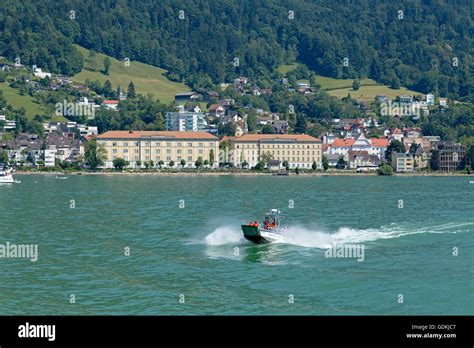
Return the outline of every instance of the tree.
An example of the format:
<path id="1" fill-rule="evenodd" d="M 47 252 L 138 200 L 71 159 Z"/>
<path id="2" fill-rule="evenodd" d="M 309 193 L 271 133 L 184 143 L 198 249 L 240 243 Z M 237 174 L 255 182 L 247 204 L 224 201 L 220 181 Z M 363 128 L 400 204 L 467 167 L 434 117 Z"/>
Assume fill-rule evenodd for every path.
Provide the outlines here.
<path id="1" fill-rule="evenodd" d="M 388 176 L 393 175 L 393 169 L 391 165 L 387 164 L 384 164 L 378 168 L 377 171 L 378 175 Z"/>
<path id="2" fill-rule="evenodd" d="M 122 158 L 117 158 L 113 160 L 113 165 L 116 170 L 123 170 L 123 168 L 129 165 L 129 162 Z"/>
<path id="3" fill-rule="evenodd" d="M 326 155 L 323 155 L 322 160 L 323 167 L 324 171 L 327 171 L 329 167 L 329 164 L 328 159 Z"/>
<path id="4" fill-rule="evenodd" d="M 400 153 L 404 153 L 405 152 L 405 148 L 403 143 L 397 140 L 392 140 L 388 146 L 386 151 L 385 154 L 385 158 L 388 163 L 391 164 L 391 158 L 392 152 Z"/>
<path id="5" fill-rule="evenodd" d="M 162 169 L 163 164 L 164 166 L 164 161 L 163 160 L 159 160 L 158 163 L 160 169 Z"/>
<path id="6" fill-rule="evenodd" d="M 108 56 L 104 58 L 103 62 L 104 68 L 103 72 L 105 75 L 109 75 L 109 70 L 111 65 L 111 61 L 109 57 Z"/>
<path id="7" fill-rule="evenodd" d="M 273 155 L 269 152 L 265 152 L 262 157 L 262 161 L 263 161 L 265 165 L 271 160 L 273 159 Z"/>
<path id="8" fill-rule="evenodd" d="M 174 167 L 175 163 L 172 159 L 169 163 L 169 167 L 172 167 L 170 168 Z"/>
<path id="9" fill-rule="evenodd" d="M 183 159 L 181 159 L 180 163 L 182 168 L 184 168 L 185 164 L 186 166 L 186 161 Z"/>
<path id="10" fill-rule="evenodd" d="M 205 167 L 209 166 L 209 161 L 208 160 L 204 160 L 203 164 Z"/>
<path id="11" fill-rule="evenodd" d="M 355 91 L 359 90 L 360 86 L 360 80 L 358 79 L 354 79 L 353 84 L 352 82 L 352 87 L 354 91 Z"/>
<path id="12" fill-rule="evenodd" d="M 195 162 L 195 166 L 196 168 L 200 168 L 203 164 L 203 159 L 200 155 L 197 160 Z"/>
<path id="13" fill-rule="evenodd" d="M 289 163 L 286 159 L 285 161 L 283 161 L 282 165 L 285 167 L 286 171 L 289 171 Z"/>
<path id="14" fill-rule="evenodd" d="M 228 122 L 224 124 L 219 124 L 218 129 L 219 134 L 230 136 L 235 136 L 236 126 L 236 124 L 232 122 Z"/>
<path id="15" fill-rule="evenodd" d="M 94 170 L 103 165 L 107 158 L 107 152 L 103 145 L 98 144 L 96 140 L 85 142 L 85 160 L 89 167 Z"/>
<path id="16" fill-rule="evenodd" d="M 111 82 L 108 80 L 106 80 L 103 85 L 102 88 L 102 94 L 106 97 L 112 97 L 114 93 Z"/>
<path id="17" fill-rule="evenodd" d="M 294 130 L 295 133 L 304 133 L 306 130 L 307 126 L 305 118 L 303 114 L 298 114 L 296 121 L 296 124 Z"/>
<path id="18" fill-rule="evenodd" d="M 145 161 L 144 164 L 146 170 L 148 170 L 150 166 L 148 161 Z"/>
<path id="19" fill-rule="evenodd" d="M 393 89 L 399 89 L 400 87 L 400 81 L 398 77 L 394 75 L 391 79 L 390 82 L 390 88 Z"/>
<path id="20" fill-rule="evenodd" d="M 4 165 L 8 165 L 9 160 L 7 152 L 4 150 L 0 150 L 0 163 L 3 163 Z"/>
<path id="21" fill-rule="evenodd" d="M 261 160 L 255 165 L 254 169 L 258 171 L 260 171 L 264 169 L 265 167 L 265 162 L 262 160 Z"/>
<path id="22" fill-rule="evenodd" d="M 346 160 L 345 162 L 344 157 L 342 154 L 339 158 L 337 163 L 336 166 L 337 169 L 345 169 L 346 167 Z"/>
<path id="23" fill-rule="evenodd" d="M 139 170 L 140 169 L 142 164 L 141 160 L 137 160 L 136 162 L 136 166 Z"/>
<path id="24" fill-rule="evenodd" d="M 212 149 L 210 149 L 209 156 L 209 161 L 211 166 L 214 166 L 215 158 L 214 150 Z"/>
<path id="25" fill-rule="evenodd" d="M 150 168 L 154 168 L 155 166 L 155 164 L 153 160 L 150 160 L 149 163 Z"/>
<path id="26" fill-rule="evenodd" d="M 295 169 L 295 174 L 298 175 L 299 175 L 300 171 L 299 167 L 297 166 Z"/>
<path id="27" fill-rule="evenodd" d="M 313 161 L 312 165 L 312 169 L 314 172 L 317 168 L 317 163 L 314 161 Z"/>
<path id="28" fill-rule="evenodd" d="M 261 134 L 262 133 L 263 134 L 275 134 L 275 130 L 273 126 L 269 124 L 265 124 L 262 128 Z"/>
<path id="29" fill-rule="evenodd" d="M 243 168 L 248 168 L 249 164 L 245 159 L 242 163 L 242 168 L 245 169 Z"/>
<path id="30" fill-rule="evenodd" d="M 128 86 L 127 97 L 127 98 L 131 99 L 136 97 L 136 94 L 135 87 L 133 83 L 134 82 L 130 82 Z"/>

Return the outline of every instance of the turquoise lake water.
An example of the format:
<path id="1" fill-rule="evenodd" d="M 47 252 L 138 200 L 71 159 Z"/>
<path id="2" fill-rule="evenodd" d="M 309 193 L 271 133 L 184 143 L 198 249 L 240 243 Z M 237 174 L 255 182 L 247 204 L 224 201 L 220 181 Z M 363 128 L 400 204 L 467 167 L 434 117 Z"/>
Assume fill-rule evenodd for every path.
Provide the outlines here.
<path id="1" fill-rule="evenodd" d="M 144 176 L 71 176 L 65 181 L 50 176 L 16 175 L 22 184 L 0 186 L 0 244 L 38 244 L 38 262 L 17 258 L 0 258 L 0 315 L 264 315 L 355 315 L 474 314 L 474 188 L 467 177 L 366 177 Z M 254 245 L 242 238 L 240 224 L 259 218 L 270 208 L 281 208 L 287 227 L 284 244 Z M 364 259 L 326 257 L 328 248 L 346 244 L 364 246 Z M 125 256 L 125 248 L 130 248 L 130 256 Z M 72 293 L 76 303 L 70 303 Z"/>

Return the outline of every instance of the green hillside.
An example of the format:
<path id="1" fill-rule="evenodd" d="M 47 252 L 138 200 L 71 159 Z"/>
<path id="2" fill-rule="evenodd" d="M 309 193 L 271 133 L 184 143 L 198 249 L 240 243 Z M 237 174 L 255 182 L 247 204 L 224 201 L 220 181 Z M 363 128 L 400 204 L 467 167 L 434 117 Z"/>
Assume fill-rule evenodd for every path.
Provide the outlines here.
<path id="1" fill-rule="evenodd" d="M 19 94 L 19 89 L 12 88 L 6 83 L 0 83 L 0 90 L 2 90 L 5 98 L 8 104 L 12 106 L 13 108 L 18 109 L 22 107 L 26 109 L 26 115 L 29 119 L 37 115 L 44 115 L 46 112 L 43 106 L 39 104 L 28 94 L 22 95 Z"/>
<path id="2" fill-rule="evenodd" d="M 392 89 L 389 87 L 378 83 L 371 79 L 364 79 L 360 80 L 360 88 L 357 90 L 353 90 L 352 85 L 354 79 L 337 79 L 319 76 L 315 79 L 321 86 L 323 90 L 325 90 L 331 95 L 341 98 L 346 97 L 349 93 L 352 98 L 368 102 L 373 101 L 377 95 L 384 95 L 392 99 L 402 95 L 407 95 L 424 94 L 413 91 L 403 87 L 399 89 Z"/>
<path id="3" fill-rule="evenodd" d="M 380 84 L 373 80 L 367 78 L 360 80 L 360 87 L 357 91 L 353 90 L 352 86 L 354 79 L 338 79 L 316 75 L 316 82 L 321 85 L 321 89 L 326 91 L 329 94 L 341 98 L 346 97 L 349 93 L 352 98 L 368 102 L 373 101 L 377 95 L 384 95 L 392 99 L 402 95 L 410 95 L 421 94 L 423 93 L 416 92 L 403 87 L 399 89 L 392 89 L 386 85 Z M 304 65 L 300 63 L 295 63 L 293 64 L 280 65 L 278 70 L 281 74 L 285 75 L 296 69 L 298 67 Z"/>
<path id="4" fill-rule="evenodd" d="M 166 70 L 146 64 L 134 61 L 130 61 L 129 66 L 126 66 L 125 61 L 120 61 L 110 57 L 111 64 L 108 76 L 102 73 L 104 59 L 106 55 L 97 53 L 91 58 L 88 50 L 80 46 L 75 45 L 76 49 L 84 56 L 84 67 L 81 72 L 75 75 L 73 80 L 77 82 L 84 83 L 87 79 L 91 80 L 98 80 L 102 83 L 109 79 L 114 89 L 119 85 L 125 89 L 132 80 L 137 92 L 145 95 L 152 94 L 162 102 L 166 103 L 174 100 L 174 94 L 189 91 L 189 88 L 184 84 L 171 81 L 165 76 Z"/>

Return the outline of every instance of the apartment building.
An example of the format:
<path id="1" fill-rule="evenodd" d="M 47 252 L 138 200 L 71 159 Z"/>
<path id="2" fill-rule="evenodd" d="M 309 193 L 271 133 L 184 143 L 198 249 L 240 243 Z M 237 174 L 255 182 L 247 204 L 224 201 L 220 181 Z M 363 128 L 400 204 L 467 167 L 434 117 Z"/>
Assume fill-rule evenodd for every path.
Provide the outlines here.
<path id="1" fill-rule="evenodd" d="M 205 114 L 201 112 L 199 107 L 186 109 L 184 106 L 180 106 L 178 112 L 167 112 L 165 115 L 165 121 L 166 129 L 170 131 L 203 131 L 207 126 L 207 122 L 205 118 Z"/>
<path id="2" fill-rule="evenodd" d="M 412 154 L 400 153 L 392 152 L 392 166 L 396 172 L 413 172 L 414 170 L 414 158 Z"/>
<path id="3" fill-rule="evenodd" d="M 164 167 L 169 167 L 173 161 L 174 167 L 180 166 L 183 159 L 186 163 L 184 167 L 195 168 L 195 163 L 200 156 L 204 162 L 206 159 L 211 167 L 218 167 L 219 153 L 219 143 L 218 138 L 208 133 L 202 132 L 156 131 L 110 131 L 97 136 L 97 142 L 105 148 L 107 153 L 107 159 L 105 163 L 105 168 L 113 168 L 113 159 L 122 158 L 130 162 L 130 167 L 135 168 L 138 160 L 142 163 L 153 161 L 157 167 L 161 160 Z"/>
<path id="4" fill-rule="evenodd" d="M 463 168 L 465 152 L 464 146 L 458 143 L 455 143 L 451 141 L 440 141 L 432 151 L 431 164 L 432 162 L 432 169 L 437 170 L 445 171 L 458 170 Z"/>
<path id="5" fill-rule="evenodd" d="M 308 135 L 303 134 L 299 135 L 281 134 L 248 134 L 237 138 L 230 139 L 230 160 L 236 167 L 241 167 L 243 162 L 247 162 L 250 167 L 254 167 L 261 160 L 267 160 L 279 161 L 281 166 L 284 161 L 288 161 L 290 168 L 311 168 L 314 161 L 318 169 L 322 169 L 322 142 L 318 139 Z"/>

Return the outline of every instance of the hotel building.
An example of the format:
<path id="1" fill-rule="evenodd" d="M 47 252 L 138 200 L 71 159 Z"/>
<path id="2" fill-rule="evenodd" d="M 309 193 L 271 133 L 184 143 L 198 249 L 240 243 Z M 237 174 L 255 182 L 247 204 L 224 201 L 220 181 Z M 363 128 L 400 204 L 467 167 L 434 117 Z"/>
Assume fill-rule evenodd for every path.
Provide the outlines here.
<path id="1" fill-rule="evenodd" d="M 322 169 L 322 144 L 320 140 L 311 136 L 303 134 L 296 135 L 284 134 L 248 134 L 237 138 L 230 139 L 230 160 L 235 166 L 240 167 L 246 161 L 250 168 L 255 166 L 260 161 L 266 159 L 270 159 L 274 161 L 279 161 L 281 166 L 284 161 L 288 161 L 290 168 L 311 168 L 314 161 L 318 169 Z"/>
<path id="2" fill-rule="evenodd" d="M 130 162 L 130 167 L 135 168 L 137 161 L 141 161 L 143 167 L 144 162 L 154 161 L 156 167 L 160 161 L 164 162 L 164 167 L 169 167 L 172 160 L 175 167 L 180 166 L 180 162 L 184 159 L 186 163 L 185 167 L 194 168 L 195 164 L 199 157 L 210 162 L 211 167 L 218 167 L 219 155 L 219 142 L 218 138 L 208 133 L 202 132 L 157 131 L 110 131 L 96 137 L 97 143 L 105 147 L 107 154 L 107 159 L 105 163 L 105 168 L 113 168 L 113 159 L 122 158 Z"/>

